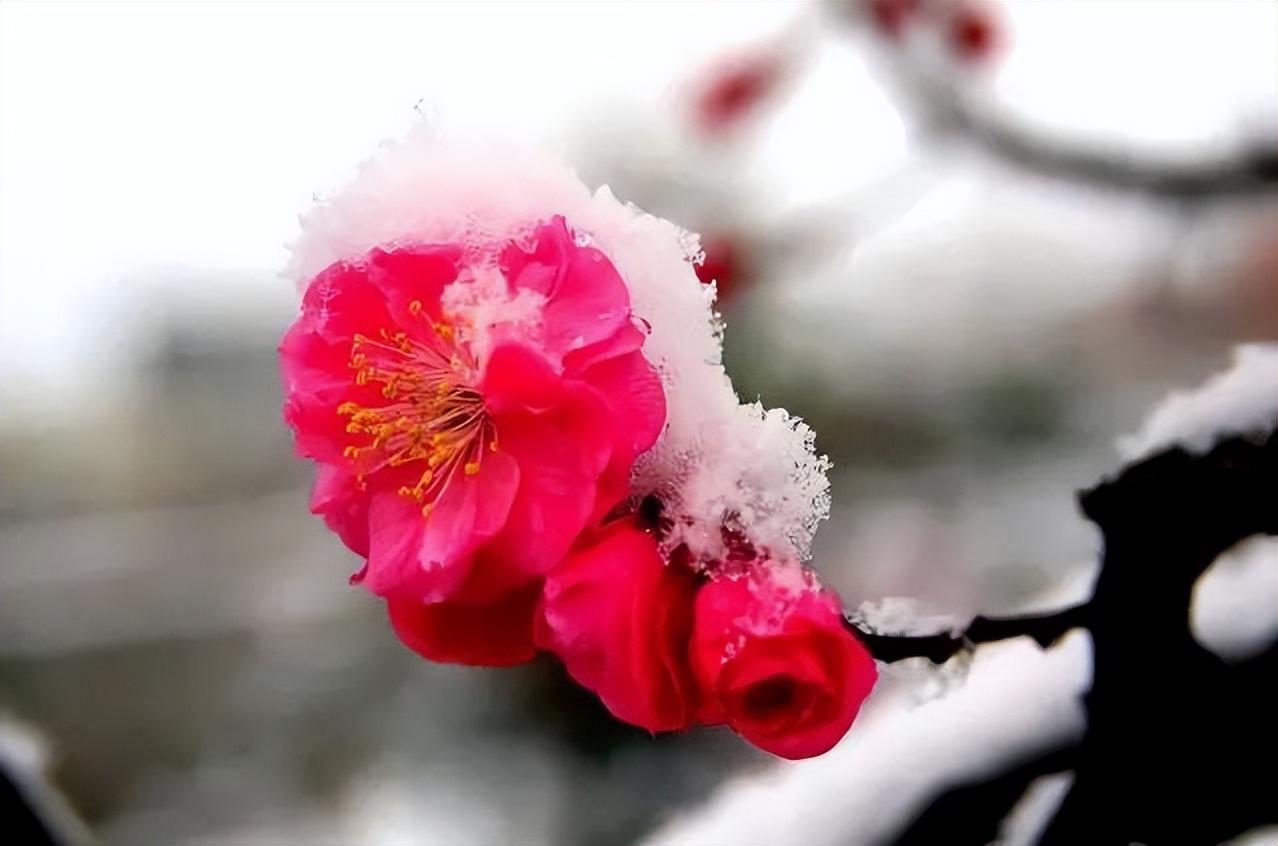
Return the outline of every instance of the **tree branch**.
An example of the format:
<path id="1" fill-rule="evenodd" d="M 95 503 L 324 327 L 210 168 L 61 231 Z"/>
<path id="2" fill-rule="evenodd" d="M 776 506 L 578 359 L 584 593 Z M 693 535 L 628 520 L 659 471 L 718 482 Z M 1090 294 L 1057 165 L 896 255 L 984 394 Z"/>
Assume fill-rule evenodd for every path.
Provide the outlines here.
<path id="1" fill-rule="evenodd" d="M 994 642 L 1027 635 L 1046 649 L 1071 629 L 1088 626 L 1089 605 L 1085 603 L 1050 614 L 1004 617 L 977 616 L 960 635 L 945 634 L 924 635 L 880 634 L 864 623 L 855 621 L 845 612 L 845 623 L 849 631 L 865 645 L 875 659 L 889 663 L 919 656 L 939 665 L 957 654 L 978 644 Z"/>
<path id="2" fill-rule="evenodd" d="M 1067 143 L 1022 128 L 962 102 L 958 96 L 937 91 L 919 92 L 918 109 L 933 132 L 963 137 L 993 156 L 1042 175 L 1108 189 L 1140 192 L 1179 202 L 1278 192 L 1278 149 L 1254 146 L 1227 157 L 1180 164 Z"/>
<path id="3" fill-rule="evenodd" d="M 1104 189 L 1143 193 L 1177 203 L 1278 193 L 1278 148 L 1267 135 L 1239 144 L 1237 150 L 1218 156 L 1205 155 L 1194 161 L 1161 160 L 1136 148 L 1108 147 L 1071 139 L 1033 128 L 1004 111 L 974 96 L 972 75 L 957 67 L 947 70 L 927 61 L 903 44 L 895 44 L 885 65 L 900 105 L 924 132 L 938 139 L 953 138 L 970 143 L 992 157 L 1045 176 Z"/>

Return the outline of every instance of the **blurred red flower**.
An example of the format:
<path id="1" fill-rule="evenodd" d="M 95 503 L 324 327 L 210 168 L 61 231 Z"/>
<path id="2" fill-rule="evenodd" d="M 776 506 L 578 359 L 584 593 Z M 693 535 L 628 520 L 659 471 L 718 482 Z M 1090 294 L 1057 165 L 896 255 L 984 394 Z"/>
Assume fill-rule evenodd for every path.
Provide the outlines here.
<path id="1" fill-rule="evenodd" d="M 693 115 L 697 128 L 707 135 L 720 135 L 737 127 L 756 114 L 758 110 L 778 89 L 785 74 L 785 63 L 780 53 L 773 51 L 759 51 L 751 54 L 727 58 L 709 68 L 703 81 L 696 85 L 693 100 Z"/>
<path id="2" fill-rule="evenodd" d="M 948 23 L 948 39 L 951 48 L 960 59 L 967 61 L 979 61 L 989 58 L 997 48 L 1000 36 L 1000 28 L 991 8 L 985 5 L 965 4 L 952 14 Z"/>
<path id="3" fill-rule="evenodd" d="M 883 34 L 894 39 L 899 38 L 904 32 L 906 26 L 916 18 L 922 6 L 921 0 L 871 0 L 866 4 L 875 27 Z"/>
<path id="4" fill-rule="evenodd" d="M 726 235 L 709 235 L 702 238 L 703 261 L 695 267 L 698 279 L 704 284 L 715 283 L 718 303 L 727 303 L 736 295 L 742 269 L 742 260 L 741 251 L 736 239 Z"/>

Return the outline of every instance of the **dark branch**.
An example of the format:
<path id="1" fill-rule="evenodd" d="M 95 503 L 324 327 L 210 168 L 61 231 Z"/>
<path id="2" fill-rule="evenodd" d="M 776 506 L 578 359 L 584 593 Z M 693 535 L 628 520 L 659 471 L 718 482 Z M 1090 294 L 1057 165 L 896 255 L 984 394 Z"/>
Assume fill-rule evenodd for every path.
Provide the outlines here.
<path id="1" fill-rule="evenodd" d="M 967 631 L 966 638 L 974 644 L 993 642 L 1021 636 L 1032 637 L 1041 647 L 1048 648 L 1072 629 L 1087 626 L 1089 619 L 1089 605 L 1085 603 L 1046 615 L 999 618 L 976 617 Z"/>
<path id="2" fill-rule="evenodd" d="M 893 846 L 933 846 L 940 843 L 953 844 L 986 844 L 998 841 L 1002 821 L 1012 812 L 1031 784 L 1038 778 L 1071 770 L 1076 765 L 1078 749 L 1076 745 L 1068 745 L 1037 756 L 1028 761 L 1014 762 L 1011 769 L 992 776 L 976 776 L 972 780 L 956 785 L 940 796 L 897 837 Z"/>
<path id="3" fill-rule="evenodd" d="M 1024 636 L 1030 637 L 1046 649 L 1071 629 L 1088 625 L 1088 604 L 1083 604 L 1045 615 L 1006 617 L 976 617 L 964 632 L 958 635 L 945 633 L 930 635 L 881 634 L 874 631 L 865 623 L 855 620 L 853 616 L 845 614 L 845 622 L 848 628 L 867 648 L 876 659 L 889 663 L 909 658 L 923 657 L 937 664 L 944 663 L 958 653 L 975 645 Z"/>
<path id="4" fill-rule="evenodd" d="M 1178 201 L 1187 201 L 1278 192 L 1278 149 L 1262 148 L 1245 149 L 1230 157 L 1183 164 L 1165 162 L 1078 145 L 1074 146 L 1030 131 L 961 103 L 957 97 L 935 93 L 922 97 L 924 117 L 933 130 L 966 138 L 988 153 L 1032 172 L 1101 188 L 1140 192 Z"/>
<path id="5" fill-rule="evenodd" d="M 1219 555 L 1247 537 L 1278 533 L 1278 433 L 1264 438 L 1230 437 L 1202 455 L 1174 447 L 1139 461 L 1080 495 L 1081 510 L 1103 532 L 1104 552 L 1092 599 L 1087 604 L 1043 617 L 975 620 L 963 637 L 904 638 L 858 633 L 882 661 L 915 655 L 942 660 L 970 644 L 1026 634 L 1045 644 L 1075 625 L 1085 625 L 1092 635 L 1092 682 L 1081 702 L 1087 713 L 1086 732 L 1079 743 L 973 784 L 961 785 L 937 797 L 922 817 L 895 842 L 899 846 L 939 841 L 985 843 L 1033 776 L 1070 768 L 1075 777 L 1038 846 L 1141 843 L 1211 846 L 1257 826 L 1278 822 L 1270 784 L 1238 761 L 1270 761 L 1278 754 L 1278 729 L 1272 720 L 1278 688 L 1278 643 L 1242 663 L 1225 663 L 1197 642 L 1188 624 L 1194 586 Z"/>
<path id="6" fill-rule="evenodd" d="M 884 67 L 906 113 L 911 114 L 923 131 L 941 139 L 952 138 L 969 142 L 989 155 L 1030 172 L 1104 189 L 1143 193 L 1166 200 L 1185 202 L 1278 193 L 1278 145 L 1265 135 L 1223 156 L 1204 156 L 1196 161 L 1162 160 L 1134 148 L 1106 147 L 1034 130 L 1005 111 L 974 98 L 970 74 L 945 72 L 904 50 L 894 49 Z"/>
<path id="7" fill-rule="evenodd" d="M 1253 533 L 1278 534 L 1278 510 L 1271 506 L 1278 498 L 1275 486 L 1278 435 L 1262 445 L 1239 437 L 1222 442 L 1207 455 L 1195 458 L 1176 448 L 1125 468 L 1118 478 L 1079 495 L 1084 514 L 1104 528 L 1112 544 L 1115 526 L 1145 529 L 1144 521 L 1153 520 L 1164 534 L 1189 533 L 1195 545 L 1207 544 L 1210 548 L 1201 556 L 1203 568 L 1237 541 Z M 877 660 L 889 663 L 918 656 L 939 664 L 975 645 L 1028 635 L 1045 649 L 1073 628 L 1092 627 L 1096 613 L 1093 601 L 1044 615 L 1005 617 L 976 617 L 962 634 L 907 635 L 879 633 L 853 613 L 845 612 L 845 624 Z M 1170 509 L 1134 514 L 1132 503 L 1150 501 L 1172 489 L 1184 491 L 1173 501 L 1185 511 L 1171 519 Z M 1221 513 L 1207 526 L 1194 518 L 1205 511 L 1204 490 Z M 1202 572 L 1195 571 L 1187 586 Z M 1219 508 L 1227 500 L 1229 508 Z"/>

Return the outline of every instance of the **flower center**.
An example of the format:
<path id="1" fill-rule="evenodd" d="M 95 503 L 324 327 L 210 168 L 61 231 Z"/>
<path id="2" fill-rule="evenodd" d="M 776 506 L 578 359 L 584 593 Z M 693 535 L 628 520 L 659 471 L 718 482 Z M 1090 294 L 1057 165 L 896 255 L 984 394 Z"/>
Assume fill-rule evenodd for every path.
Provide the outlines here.
<path id="1" fill-rule="evenodd" d="M 767 718 L 785 710 L 793 704 L 798 694 L 794 680 L 786 676 L 774 675 L 750 687 L 744 696 L 744 706 L 746 711 L 758 718 Z"/>
<path id="2" fill-rule="evenodd" d="M 422 504 L 422 515 L 428 515 L 433 504 L 460 469 L 466 476 L 478 473 L 485 450 L 497 450 L 496 430 L 485 411 L 482 395 L 471 385 L 478 366 L 466 348 L 456 343 L 454 328 L 446 322 L 432 322 L 433 333 L 424 341 L 402 332 L 381 331 L 379 338 L 354 335 L 349 363 L 357 386 L 380 385 L 381 405 L 367 405 L 350 400 L 336 410 L 348 419 L 346 432 L 360 436 L 359 443 L 347 446 L 343 454 L 354 462 L 358 481 L 363 486 L 367 475 L 387 467 L 397 467 L 418 462 L 425 463 L 415 484 L 401 486 L 397 492 Z M 421 304 L 413 301 L 409 311 L 420 316 Z"/>

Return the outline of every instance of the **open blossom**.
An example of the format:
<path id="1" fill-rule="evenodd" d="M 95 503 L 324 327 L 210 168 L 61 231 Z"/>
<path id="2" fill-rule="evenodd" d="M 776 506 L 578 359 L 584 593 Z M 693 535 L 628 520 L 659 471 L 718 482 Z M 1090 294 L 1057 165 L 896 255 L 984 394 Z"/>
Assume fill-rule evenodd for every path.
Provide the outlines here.
<path id="1" fill-rule="evenodd" d="M 299 453 L 318 464 L 310 509 L 366 563 L 351 579 L 385 600 L 393 631 L 409 647 L 430 660 L 494 666 L 527 662 L 541 649 L 555 656 L 619 718 L 653 731 L 680 730 L 697 723 L 724 723 L 764 749 L 793 758 L 820 753 L 843 736 L 874 681 L 873 664 L 840 624 L 837 602 L 799 565 L 829 507 L 827 459 L 815 453 L 812 430 L 782 410 L 740 403 L 720 362 L 722 327 L 695 269 L 699 241 L 672 224 L 620 203 L 605 189 L 592 193 L 564 169 L 525 156 L 451 151 L 418 134 L 370 159 L 354 182 L 305 216 L 292 267 L 303 289 L 301 312 L 281 343 L 286 415 Z"/>
<path id="2" fill-rule="evenodd" d="M 351 548 L 368 559 L 358 581 L 395 603 L 460 603 L 462 608 L 504 599 L 560 561 L 589 519 L 623 498 L 634 457 L 654 442 L 666 415 L 659 377 L 642 355 L 643 333 L 632 318 L 627 288 L 602 252 L 575 243 L 562 218 L 536 227 L 528 244 L 506 243 L 489 263 L 467 258 L 460 246 L 431 244 L 375 248 L 355 260 L 335 263 L 309 282 L 300 316 L 281 344 L 287 394 L 286 416 L 295 431 L 298 450 L 322 465 L 312 505 Z"/>
<path id="3" fill-rule="evenodd" d="M 707 695 L 707 722 L 721 720 L 754 744 L 781 757 L 804 758 L 824 753 L 845 735 L 878 676 L 874 662 L 862 645 L 844 627 L 838 598 L 817 583 L 811 573 L 795 564 L 753 561 L 740 572 L 723 573 L 704 586 L 697 597 L 691 659 L 700 684 Z"/>

